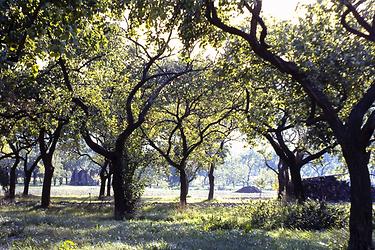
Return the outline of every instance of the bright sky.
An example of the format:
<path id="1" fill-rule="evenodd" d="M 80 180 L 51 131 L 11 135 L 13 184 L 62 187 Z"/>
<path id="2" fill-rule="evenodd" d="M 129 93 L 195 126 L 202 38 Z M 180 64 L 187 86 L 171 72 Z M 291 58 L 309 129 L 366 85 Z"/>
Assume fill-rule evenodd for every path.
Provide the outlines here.
<path id="1" fill-rule="evenodd" d="M 282 20 L 286 20 L 291 19 L 296 16 L 296 15 L 295 11 L 298 3 L 303 4 L 307 4 L 316 2 L 316 0 L 263 0 L 263 5 L 262 7 L 264 16 L 271 15 L 278 19 Z"/>

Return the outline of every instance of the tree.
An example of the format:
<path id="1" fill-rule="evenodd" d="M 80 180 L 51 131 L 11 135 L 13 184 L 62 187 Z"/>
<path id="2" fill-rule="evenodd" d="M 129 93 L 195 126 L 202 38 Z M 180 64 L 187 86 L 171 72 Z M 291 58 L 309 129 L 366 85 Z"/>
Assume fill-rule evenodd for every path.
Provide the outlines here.
<path id="1" fill-rule="evenodd" d="M 288 131 L 294 126 L 286 124 L 287 120 L 285 115 L 277 128 L 270 128 L 263 134 L 270 143 L 279 157 L 280 161 L 279 171 L 280 177 L 285 176 L 284 179 L 289 178 L 284 175 L 289 169 L 292 186 L 292 192 L 294 196 L 299 202 L 303 202 L 305 198 L 302 181 L 301 172 L 302 167 L 314 160 L 318 159 L 330 150 L 335 147 L 335 143 L 329 142 L 325 142 L 326 146 L 321 142 L 319 143 L 324 145 L 314 153 L 310 153 L 310 150 L 304 145 L 303 141 L 310 137 L 312 133 L 306 133 L 306 131 L 298 131 L 298 127 L 294 133 L 298 133 L 295 135 L 300 143 L 292 149 L 291 148 L 294 143 L 292 139 L 288 142 L 285 138 Z M 281 180 L 281 183 L 287 184 L 288 182 Z M 280 186 L 283 188 L 284 185 Z"/>
<path id="2" fill-rule="evenodd" d="M 31 139 L 30 138 L 26 131 L 11 131 L 6 137 L 1 150 L 2 155 L 0 159 L 10 158 L 12 162 L 12 166 L 10 167 L 9 176 L 9 191 L 7 194 L 7 198 L 11 200 L 15 199 L 16 186 L 17 182 L 17 168 L 21 162 L 24 158 L 23 154 L 25 154 L 35 146 L 36 141 Z M 14 129 L 19 129 L 19 127 L 15 127 Z"/>
<path id="3" fill-rule="evenodd" d="M 8 141 L 9 148 L 11 149 L 11 153 L 9 154 L 5 154 L 5 155 L 1 157 L 4 159 L 8 157 L 11 157 L 13 163 L 9 170 L 9 189 L 7 193 L 6 198 L 10 200 L 14 200 L 15 198 L 15 193 L 17 177 L 16 172 L 18 166 L 21 160 L 20 152 L 22 149 L 18 143 L 14 143 L 10 141 Z"/>
<path id="4" fill-rule="evenodd" d="M 183 208 L 187 203 L 188 185 L 199 169 L 199 163 L 195 168 L 190 176 L 188 176 L 188 164 L 194 154 L 198 153 L 200 146 L 211 137 L 221 138 L 218 136 L 226 135 L 232 128 L 230 120 L 230 116 L 237 104 L 234 98 L 222 103 L 221 95 L 225 87 L 222 83 L 209 80 L 209 73 L 198 73 L 181 78 L 176 84 L 172 84 L 167 87 L 165 93 L 160 99 L 158 105 L 154 108 L 153 113 L 148 120 L 143 131 L 151 146 L 166 160 L 169 165 L 173 167 L 179 172 L 180 182 L 180 204 Z"/>
<path id="5" fill-rule="evenodd" d="M 209 201 L 213 200 L 214 196 L 215 180 L 214 172 L 217 164 L 222 164 L 227 153 L 228 153 L 228 149 L 224 146 L 230 141 L 230 134 L 235 128 L 234 126 L 226 131 L 222 131 L 225 133 L 221 133 L 215 138 L 208 138 L 203 146 L 205 149 L 205 155 L 209 158 L 205 161 L 209 164 L 208 174 L 209 184 L 209 192 L 207 200 Z"/>
<path id="6" fill-rule="evenodd" d="M 26 152 L 24 158 L 23 156 L 24 166 L 24 183 L 23 196 L 28 196 L 29 194 L 29 188 L 32 175 L 32 174 L 36 168 L 41 159 L 41 155 L 33 156 L 30 157 L 31 152 L 29 151 L 27 152 Z"/>
<path id="7" fill-rule="evenodd" d="M 59 121 L 55 128 L 51 130 L 46 130 L 48 129 L 42 127 L 39 132 L 38 140 L 40 153 L 44 168 L 43 189 L 42 187 L 41 208 L 49 208 L 51 198 L 50 197 L 52 181 L 53 176 L 54 172 L 53 160 L 53 156 L 63 128 L 66 123 L 65 121 Z"/>
<path id="8" fill-rule="evenodd" d="M 253 55 L 248 55 L 245 50 L 247 44 L 236 37 L 230 37 L 225 45 L 224 56 L 227 60 L 222 60 L 222 72 L 223 78 L 227 75 L 237 80 L 240 87 L 238 91 L 244 91 L 245 107 L 238 110 L 242 113 L 240 125 L 241 131 L 247 135 L 248 142 L 253 144 L 262 139 L 266 139 L 274 149 L 276 153 L 280 158 L 280 164 L 284 165 L 279 172 L 280 184 L 286 183 L 280 179 L 290 171 L 291 178 L 289 198 L 294 198 L 301 202 L 305 200 L 302 183 L 301 172 L 302 167 L 310 162 L 319 158 L 328 151 L 332 150 L 336 144 L 328 130 L 324 120 L 314 119 L 310 112 L 306 112 L 310 107 L 311 103 L 310 99 L 301 89 L 298 85 L 293 85 L 289 79 Z M 280 185 L 280 190 L 284 190 L 284 185 Z M 337 70 L 333 67 L 332 71 Z"/>
<path id="9" fill-rule="evenodd" d="M 69 61 L 61 57 L 58 60 L 67 90 L 74 95 L 72 99 L 73 104 L 83 112 L 82 123 L 80 128 L 82 137 L 91 149 L 111 162 L 113 174 L 112 186 L 114 191 L 115 207 L 115 218 L 120 220 L 131 215 L 134 209 L 132 198 L 133 175 L 134 171 L 130 165 L 129 148 L 130 138 L 144 121 L 149 111 L 159 94 L 165 86 L 174 81 L 182 75 L 189 73 L 192 69 L 190 64 L 184 65 L 179 65 L 169 60 L 171 53 L 169 45 L 172 30 L 168 30 L 167 38 L 156 32 L 154 39 L 148 47 L 133 39 L 125 33 L 114 35 L 105 56 L 96 56 L 83 64 L 85 68 L 83 75 L 75 74 L 79 69 L 69 68 Z M 115 138 L 109 149 L 104 148 L 99 141 L 95 140 L 96 130 L 109 129 Z M 85 81 L 89 86 L 74 86 L 76 82 Z M 100 75 L 101 79 L 95 77 Z M 74 61 L 70 62 L 74 66 Z"/>

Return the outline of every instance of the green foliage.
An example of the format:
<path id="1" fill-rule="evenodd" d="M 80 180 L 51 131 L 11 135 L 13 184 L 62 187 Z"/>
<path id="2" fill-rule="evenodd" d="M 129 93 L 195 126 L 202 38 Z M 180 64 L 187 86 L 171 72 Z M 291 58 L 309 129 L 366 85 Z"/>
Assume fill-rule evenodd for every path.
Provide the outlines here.
<path id="1" fill-rule="evenodd" d="M 77 249 L 77 246 L 73 241 L 69 240 L 65 240 L 59 247 L 58 249 L 61 250 L 70 250 Z"/>

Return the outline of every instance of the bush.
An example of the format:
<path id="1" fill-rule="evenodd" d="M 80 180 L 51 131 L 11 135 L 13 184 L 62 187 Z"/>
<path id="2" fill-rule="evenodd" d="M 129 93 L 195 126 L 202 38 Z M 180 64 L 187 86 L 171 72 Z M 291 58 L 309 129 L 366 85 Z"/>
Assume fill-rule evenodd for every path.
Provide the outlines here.
<path id="1" fill-rule="evenodd" d="M 311 201 L 311 200 L 302 204 L 294 203 L 286 203 L 278 201 L 263 201 L 255 202 L 250 206 L 248 206 L 249 220 L 248 222 L 252 228 L 261 228 L 269 230 L 279 228 L 286 228 L 308 230 L 321 230 L 336 227 L 342 228 L 348 226 L 349 211 L 347 206 L 339 205 L 332 205 L 321 202 Z"/>
<path id="2" fill-rule="evenodd" d="M 335 204 L 329 204 L 313 201 L 310 200 L 302 204 L 294 203 L 288 203 L 277 201 L 253 201 L 248 205 L 242 208 L 240 212 L 245 219 L 241 220 L 235 219 L 226 220 L 220 217 L 213 217 L 208 220 L 205 225 L 205 229 L 209 230 L 228 229 L 242 229 L 246 230 L 257 229 L 271 230 L 280 228 L 284 228 L 306 230 L 323 230 L 333 228 L 344 228 L 348 226 L 349 216 L 349 206 Z"/>

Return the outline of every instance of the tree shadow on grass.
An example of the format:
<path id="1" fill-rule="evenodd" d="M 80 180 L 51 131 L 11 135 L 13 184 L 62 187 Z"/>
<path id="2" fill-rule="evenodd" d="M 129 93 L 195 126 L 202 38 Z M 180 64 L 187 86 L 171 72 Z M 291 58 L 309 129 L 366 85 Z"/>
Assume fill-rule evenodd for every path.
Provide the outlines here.
<path id="1" fill-rule="evenodd" d="M 106 231 L 106 235 L 116 236 L 108 239 L 112 242 L 122 242 L 130 246 L 143 248 L 156 242 L 160 242 L 164 249 L 317 249 L 327 249 L 327 247 L 316 241 L 304 239 L 304 240 L 294 238 L 280 237 L 275 238 L 270 236 L 267 232 L 258 230 L 249 232 L 245 232 L 240 230 L 225 230 L 207 231 L 194 225 L 188 225 L 184 223 L 171 223 L 165 222 L 161 223 L 149 222 L 145 221 L 141 222 L 137 221 L 126 225 L 119 225 Z M 93 243 L 100 244 L 100 240 Z M 100 235 L 95 239 L 101 239 Z"/>

